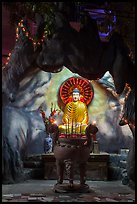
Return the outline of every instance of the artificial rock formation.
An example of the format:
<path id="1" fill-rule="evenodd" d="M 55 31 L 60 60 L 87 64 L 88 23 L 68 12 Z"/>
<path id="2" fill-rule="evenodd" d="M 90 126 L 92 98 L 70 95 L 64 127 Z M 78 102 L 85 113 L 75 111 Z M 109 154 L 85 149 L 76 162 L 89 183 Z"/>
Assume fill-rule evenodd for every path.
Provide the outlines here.
<path id="1" fill-rule="evenodd" d="M 8 113 L 8 108 L 5 112 L 5 98 L 10 99 L 10 101 L 14 101 L 14 107 L 22 107 L 26 110 L 27 108 L 32 106 L 37 97 L 41 96 L 38 91 L 33 92 L 33 88 L 38 85 L 43 85 L 41 80 L 39 84 L 33 82 L 35 81 L 31 80 L 29 100 L 26 96 L 25 100 L 21 100 L 21 92 L 26 93 L 28 84 L 24 84 L 24 89 L 20 88 L 19 87 L 26 73 L 32 70 L 33 73 L 37 74 L 37 69 L 42 69 L 45 73 L 49 71 L 48 77 L 50 77 L 50 73 L 56 73 L 62 71 L 64 64 L 72 73 L 77 73 L 81 76 L 91 80 L 103 77 L 106 71 L 110 71 L 114 80 L 115 90 L 117 93 L 121 94 L 127 82 L 133 90 L 135 80 L 134 75 L 134 65 L 129 57 L 129 51 L 120 35 L 118 33 L 114 33 L 108 42 L 101 42 L 98 32 L 96 22 L 88 16 L 86 16 L 86 22 L 79 32 L 73 29 L 65 17 L 59 12 L 55 12 L 54 33 L 51 38 L 43 41 L 40 45 L 34 46 L 33 41 L 29 39 L 26 34 L 23 33 L 20 26 L 19 36 L 12 53 L 8 63 L 3 70 L 2 74 L 3 86 L 3 92 L 6 96 L 3 97 L 4 101 L 3 100 L 4 110 L 3 117 Z M 3 152 L 7 157 L 4 156 L 3 165 L 9 165 L 9 160 L 13 160 L 16 167 L 14 173 L 18 168 L 18 164 L 22 165 L 21 162 L 15 162 L 21 158 L 18 155 L 19 152 L 9 147 L 14 143 L 10 142 L 10 131 L 8 136 L 7 133 L 3 133 Z M 30 33 L 28 26 L 25 26 L 26 32 Z M 10 148 L 13 153 L 12 158 L 9 150 Z M 4 123 L 8 122 L 8 118 L 4 119 Z M 6 166 L 4 166 L 3 172 L 5 173 Z M 40 21 L 38 25 L 41 25 Z M 31 113 L 29 117 L 31 119 Z M 19 103 L 19 106 L 16 104 Z M 49 79 L 45 82 L 49 81 Z M 14 135 L 15 139 L 16 135 Z"/>

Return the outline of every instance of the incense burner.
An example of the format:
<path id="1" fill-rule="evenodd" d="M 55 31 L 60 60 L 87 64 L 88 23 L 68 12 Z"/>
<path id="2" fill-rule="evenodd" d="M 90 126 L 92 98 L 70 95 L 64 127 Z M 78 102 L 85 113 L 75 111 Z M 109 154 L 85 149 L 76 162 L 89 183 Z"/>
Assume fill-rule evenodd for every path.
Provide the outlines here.
<path id="1" fill-rule="evenodd" d="M 53 149 L 54 155 L 56 159 L 57 175 L 58 176 L 57 183 L 55 186 L 55 191 L 58 192 L 62 192 L 65 187 L 65 191 L 76 190 L 77 188 L 77 192 L 82 191 L 86 192 L 90 189 L 89 188 L 87 184 L 85 184 L 86 178 L 86 165 L 91 152 L 92 152 L 93 148 L 93 144 L 91 134 L 95 133 L 96 132 L 94 126 L 90 124 L 91 125 L 88 125 L 86 129 L 85 134 L 75 133 L 67 133 L 69 134 L 64 133 L 60 133 L 59 130 L 58 126 L 54 124 L 49 129 L 53 136 Z M 74 168 L 76 163 L 77 163 L 79 167 L 80 177 L 80 182 L 79 186 L 76 187 L 73 183 L 74 177 Z M 64 175 L 64 170 L 66 169 L 67 176 L 69 181 L 69 184 L 63 185 Z"/>
<path id="2" fill-rule="evenodd" d="M 55 145 L 54 150 L 54 154 L 56 159 L 59 160 L 63 161 L 69 159 L 70 161 L 70 159 L 74 162 L 81 162 L 79 163 L 86 162 L 88 160 L 90 153 L 92 150 L 92 146 L 87 144 L 87 140 L 86 135 L 67 135 L 65 135 L 65 133 L 63 138 L 62 135 L 59 135 L 58 143 Z"/>

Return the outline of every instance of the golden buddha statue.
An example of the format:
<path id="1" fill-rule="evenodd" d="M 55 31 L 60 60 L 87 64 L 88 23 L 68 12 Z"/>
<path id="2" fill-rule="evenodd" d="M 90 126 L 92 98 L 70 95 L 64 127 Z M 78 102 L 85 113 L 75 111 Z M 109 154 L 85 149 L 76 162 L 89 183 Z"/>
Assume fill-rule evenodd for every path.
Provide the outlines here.
<path id="1" fill-rule="evenodd" d="M 60 133 L 73 134 L 85 134 L 85 130 L 88 124 L 88 112 L 86 104 L 84 102 L 80 101 L 80 93 L 79 89 L 75 88 L 73 91 L 72 96 L 73 101 L 67 103 L 65 107 L 64 112 L 62 119 L 63 124 L 61 125 L 59 125 L 59 129 Z"/>

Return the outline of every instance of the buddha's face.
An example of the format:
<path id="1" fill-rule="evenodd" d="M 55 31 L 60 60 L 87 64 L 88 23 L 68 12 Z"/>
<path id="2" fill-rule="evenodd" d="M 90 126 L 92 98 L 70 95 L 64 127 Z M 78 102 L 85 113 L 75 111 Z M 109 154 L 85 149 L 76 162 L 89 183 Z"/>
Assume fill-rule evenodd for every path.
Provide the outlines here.
<path id="1" fill-rule="evenodd" d="M 73 100 L 74 102 L 79 101 L 80 97 L 80 94 L 77 92 L 73 92 Z"/>

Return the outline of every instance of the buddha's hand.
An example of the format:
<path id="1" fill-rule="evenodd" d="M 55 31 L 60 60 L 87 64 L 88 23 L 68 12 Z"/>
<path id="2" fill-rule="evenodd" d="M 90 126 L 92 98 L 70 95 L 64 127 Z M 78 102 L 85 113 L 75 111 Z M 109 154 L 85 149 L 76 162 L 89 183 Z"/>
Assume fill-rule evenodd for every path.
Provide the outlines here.
<path id="1" fill-rule="evenodd" d="M 83 124 L 78 122 L 77 122 L 75 126 L 78 127 L 79 127 Z"/>

